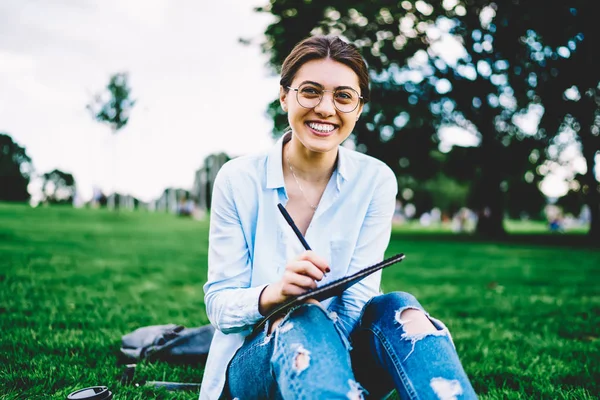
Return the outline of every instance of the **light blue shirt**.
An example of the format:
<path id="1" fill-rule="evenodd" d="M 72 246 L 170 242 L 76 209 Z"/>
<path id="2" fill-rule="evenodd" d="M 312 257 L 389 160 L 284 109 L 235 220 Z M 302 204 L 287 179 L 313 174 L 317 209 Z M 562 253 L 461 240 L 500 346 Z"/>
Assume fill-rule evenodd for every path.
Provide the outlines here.
<path id="1" fill-rule="evenodd" d="M 282 147 L 291 138 L 288 134 L 281 138 L 268 154 L 239 157 L 228 162 L 219 170 L 214 184 L 211 207 L 207 282 L 204 286 L 206 310 L 210 322 L 216 329 L 211 346 L 201 387 L 200 399 L 218 399 L 225 384 L 227 366 L 254 326 L 262 317 L 258 309 L 259 295 L 266 285 L 280 280 L 292 249 L 297 255 L 304 250 L 277 208 L 278 203 L 286 204 L 288 200 L 282 168 Z M 358 271 L 382 260 L 389 241 L 397 191 L 397 180 L 389 167 L 377 159 L 339 146 L 337 166 L 328 183 L 305 236 L 307 242 L 316 253 L 328 261 L 331 271 L 318 285 L 322 285 Z M 338 314 L 347 335 L 353 330 L 367 301 L 380 293 L 381 271 L 370 275 L 348 289 L 341 296 L 321 301 L 322 306 Z"/>

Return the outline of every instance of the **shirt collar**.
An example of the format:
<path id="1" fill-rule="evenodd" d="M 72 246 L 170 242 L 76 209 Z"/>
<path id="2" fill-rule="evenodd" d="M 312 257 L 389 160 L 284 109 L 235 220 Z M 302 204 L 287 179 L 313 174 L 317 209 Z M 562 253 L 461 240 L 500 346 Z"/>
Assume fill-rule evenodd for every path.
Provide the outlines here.
<path id="1" fill-rule="evenodd" d="M 338 146 L 337 171 L 341 177 L 345 180 L 349 180 L 349 169 L 350 165 L 349 164 L 350 160 L 347 153 L 349 150 L 342 146 Z"/>
<path id="2" fill-rule="evenodd" d="M 267 171 L 266 187 L 269 189 L 284 187 L 284 182 L 282 166 L 282 157 L 283 145 L 291 139 L 291 132 L 286 133 L 280 138 L 269 152 L 267 156 Z"/>
<path id="3" fill-rule="evenodd" d="M 283 145 L 291 139 L 291 132 L 287 132 L 279 139 L 267 155 L 267 171 L 266 187 L 269 189 L 284 187 L 284 182 L 282 165 L 282 159 Z M 347 152 L 350 151 L 342 146 L 338 146 L 338 150 L 337 167 L 333 174 L 337 173 L 336 182 L 339 190 L 341 179 L 348 181 L 349 177 L 349 173 L 351 168 L 349 164 L 350 160 Z"/>

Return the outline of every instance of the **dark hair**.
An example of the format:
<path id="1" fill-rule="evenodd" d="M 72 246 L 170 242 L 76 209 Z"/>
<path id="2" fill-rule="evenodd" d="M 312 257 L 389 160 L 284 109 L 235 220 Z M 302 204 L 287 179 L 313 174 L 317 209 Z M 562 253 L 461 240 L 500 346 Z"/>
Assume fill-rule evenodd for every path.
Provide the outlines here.
<path id="1" fill-rule="evenodd" d="M 347 43 L 338 37 L 334 36 L 323 36 L 319 35 L 306 38 L 297 44 L 283 62 L 281 73 L 280 85 L 287 91 L 300 67 L 308 61 L 328 58 L 341 63 L 349 67 L 357 74 L 362 97 L 364 103 L 368 102 L 370 95 L 368 70 L 365 62 L 355 45 Z"/>

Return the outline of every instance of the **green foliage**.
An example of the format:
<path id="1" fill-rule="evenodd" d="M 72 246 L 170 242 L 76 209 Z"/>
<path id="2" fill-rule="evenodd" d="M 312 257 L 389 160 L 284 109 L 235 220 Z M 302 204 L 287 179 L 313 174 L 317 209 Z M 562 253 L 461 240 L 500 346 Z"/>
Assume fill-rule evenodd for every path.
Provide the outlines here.
<path id="1" fill-rule="evenodd" d="M 576 76 L 595 92 L 598 79 L 596 70 L 571 69 L 586 63 L 574 63 L 564 51 L 591 56 L 585 49 L 590 47 L 598 33 L 587 32 L 592 29 L 590 3 L 585 1 L 563 2 L 528 1 L 496 2 L 486 0 L 449 2 L 445 1 L 377 1 L 337 0 L 322 2 L 299 0 L 281 0 L 256 9 L 273 15 L 278 19 L 266 29 L 263 49 L 270 57 L 270 63 L 277 72 L 285 57 L 297 42 L 309 35 L 318 33 L 343 35 L 360 49 L 371 70 L 373 95 L 355 129 L 354 137 L 359 149 L 383 160 L 400 175 L 413 177 L 418 181 L 430 179 L 442 170 L 449 176 L 461 179 L 466 173 L 471 184 L 470 202 L 482 212 L 478 232 L 490 235 L 503 235 L 502 219 L 508 205 L 510 213 L 525 211 L 529 213 L 540 212 L 539 196 L 520 210 L 516 199 L 530 196 L 540 178 L 535 167 L 545 161 L 544 149 L 559 127 L 556 123 L 531 135 L 521 130 L 515 119 L 537 107 L 555 111 L 569 85 L 553 85 L 553 77 Z M 437 131 L 443 125 L 456 125 L 479 134 L 481 140 L 476 150 L 461 151 L 455 147 L 447 158 L 437 159 L 429 157 L 438 145 Z M 280 134 L 285 123 L 285 118 L 276 101 L 268 108 L 275 121 L 275 134 Z M 455 45 L 462 54 L 455 59 L 444 54 L 451 42 L 449 38 L 457 39 Z M 533 185 L 523 185 L 523 177 L 529 172 L 534 173 Z M 529 155 L 538 152 L 534 162 Z M 552 113 L 563 116 L 564 112 Z"/>
<path id="2" fill-rule="evenodd" d="M 127 124 L 132 109 L 136 101 L 130 98 L 131 90 L 128 83 L 128 73 L 121 72 L 112 75 L 105 90 L 95 95 L 91 102 L 86 106 L 95 120 L 101 123 L 105 123 L 109 125 L 113 134 L 115 134 Z M 116 196 L 112 195 L 107 198 L 107 204 L 108 208 L 113 209 L 117 206 L 115 202 Z M 115 150 L 113 142 L 113 159 Z M 115 165 L 113 161 L 112 165 L 113 169 Z M 114 168 L 112 172 L 114 176 Z"/>
<path id="3" fill-rule="evenodd" d="M 581 68 L 585 65 L 594 65 L 597 57 L 597 44 L 600 40 L 600 32 L 593 2 L 582 0 L 572 0 L 567 2 L 553 2 L 550 13 L 542 12 L 543 18 L 537 18 L 535 28 L 539 35 L 535 40 L 529 40 L 528 44 L 537 63 L 534 78 L 539 81 L 534 94 L 543 102 L 545 111 L 541 121 L 541 128 L 551 135 L 565 130 L 575 133 L 577 143 L 586 162 L 587 171 L 583 175 L 576 178 L 583 192 L 581 197 L 590 208 L 592 221 L 589 235 L 600 240 L 600 185 L 594 172 L 598 167 L 597 161 L 600 153 L 600 74 L 597 68 Z M 549 150 L 558 150 L 553 160 L 559 162 L 563 138 L 559 135 L 552 139 Z"/>
<path id="4" fill-rule="evenodd" d="M 0 398 L 15 399 L 51 398 L 64 399 L 69 392 L 82 387 L 104 384 L 121 399 L 197 399 L 197 393 L 172 393 L 118 384 L 124 367 L 117 364 L 121 337 L 141 326 L 175 323 L 191 327 L 208 323 L 204 309 L 202 285 L 206 280 L 208 224 L 159 213 L 117 213 L 55 206 L 32 209 L 28 207 L 0 204 L 0 347 Z M 600 251 L 578 245 L 583 235 L 536 236 L 542 243 L 552 241 L 552 246 L 533 244 L 530 236 L 518 235 L 510 242 L 492 242 L 448 234 L 410 231 L 402 225 L 394 230 L 388 253 L 404 252 L 408 256 L 402 264 L 383 271 L 383 287 L 386 292 L 397 290 L 412 292 L 431 313 L 449 326 L 464 366 L 482 400 L 536 398 L 571 399 L 592 399 L 600 390 L 600 303 L 596 279 L 600 271 Z M 140 364 L 134 381 L 153 380 L 201 382 L 203 365 Z"/>
<path id="5" fill-rule="evenodd" d="M 448 177 L 442 173 L 438 173 L 435 177 L 419 182 L 410 177 L 399 176 L 398 181 L 400 189 L 399 197 L 403 203 L 409 203 L 414 205 L 416 210 L 416 215 L 428 212 L 435 207 L 440 209 L 445 215 L 451 217 L 462 207 L 467 203 L 469 189 L 469 185 Z"/>
<path id="6" fill-rule="evenodd" d="M 455 180 L 449 178 L 442 174 L 439 174 L 438 176 L 425 182 L 423 186 L 424 190 L 431 195 L 433 205 L 446 212 L 447 215 L 451 216 L 467 203 L 466 199 L 467 199 L 469 188 L 468 184 L 463 184 Z"/>
<path id="7" fill-rule="evenodd" d="M 33 169 L 30 157 L 26 153 L 25 148 L 20 146 L 12 140 L 8 134 L 0 133 L 0 201 L 5 201 L 24 202 L 29 200 L 30 196 L 27 189 Z"/>
<path id="8" fill-rule="evenodd" d="M 111 128 L 112 132 L 115 133 L 127 124 L 131 111 L 136 101 L 130 98 L 131 90 L 128 83 L 128 73 L 116 73 L 111 76 L 104 92 L 98 93 L 86 107 L 91 113 L 94 119 L 99 122 L 108 124 Z"/>
<path id="9" fill-rule="evenodd" d="M 64 172 L 57 169 L 52 170 L 52 171 L 45 173 L 41 176 L 42 182 L 42 193 L 44 202 L 57 204 L 64 203 L 72 203 L 73 200 L 76 194 L 76 186 L 75 179 L 72 174 Z"/>

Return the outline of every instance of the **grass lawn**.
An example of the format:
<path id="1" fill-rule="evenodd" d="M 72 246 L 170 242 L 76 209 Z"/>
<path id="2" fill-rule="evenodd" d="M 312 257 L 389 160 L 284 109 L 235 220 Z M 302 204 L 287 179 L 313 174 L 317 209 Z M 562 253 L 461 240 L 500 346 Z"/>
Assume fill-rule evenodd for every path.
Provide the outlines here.
<path id="1" fill-rule="evenodd" d="M 208 324 L 204 308 L 202 286 L 206 278 L 207 223 L 161 214 L 76 210 L 69 208 L 30 208 L 26 206 L 0 204 L 0 399 L 66 398 L 69 392 L 86 386 L 107 385 L 118 399 L 197 399 L 197 392 L 167 392 L 146 387 L 120 386 L 119 380 L 124 368 L 117 363 L 121 337 L 141 326 L 171 323 L 192 327 Z M 406 252 L 406 261 L 384 271 L 383 290 L 412 292 L 433 315 L 445 321 L 451 330 L 462 361 L 481 399 L 593 399 L 600 393 L 600 250 L 583 244 L 582 236 L 518 236 L 502 242 L 488 242 L 442 232 L 423 232 L 396 227 L 388 253 Z M 202 365 L 170 365 L 158 362 L 138 364 L 135 381 L 153 380 L 201 382 Z"/>

